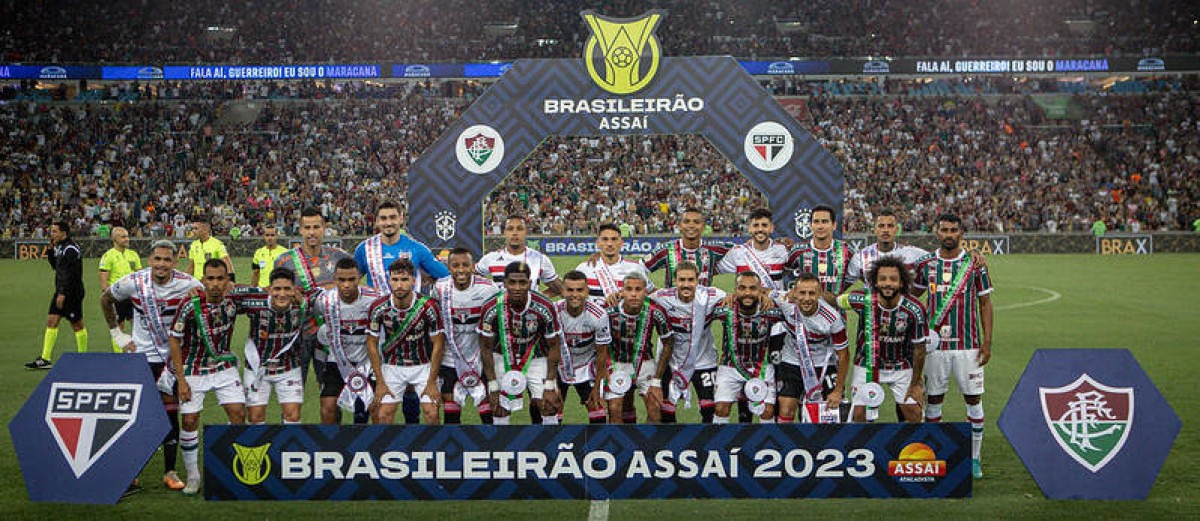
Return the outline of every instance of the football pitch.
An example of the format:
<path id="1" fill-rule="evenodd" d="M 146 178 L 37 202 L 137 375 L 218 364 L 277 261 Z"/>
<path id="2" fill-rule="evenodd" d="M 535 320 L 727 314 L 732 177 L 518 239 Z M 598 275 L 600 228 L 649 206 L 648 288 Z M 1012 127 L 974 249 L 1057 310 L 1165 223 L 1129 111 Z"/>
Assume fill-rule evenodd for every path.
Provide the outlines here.
<path id="1" fill-rule="evenodd" d="M 988 364 L 985 403 L 987 425 L 983 457 L 985 478 L 974 483 L 974 498 L 959 500 L 648 500 L 613 501 L 606 506 L 612 519 L 666 518 L 770 519 L 793 515 L 891 517 L 926 516 L 1020 518 L 1176 518 L 1200 516 L 1200 500 L 1195 493 L 1200 457 L 1200 432 L 1191 421 L 1200 413 L 1200 394 L 1193 379 L 1200 370 L 1200 321 L 1194 317 L 1200 302 L 1200 255 L 1162 254 L 1150 256 L 1105 257 L 1093 255 L 1013 255 L 988 259 L 994 285 L 995 327 L 992 361 Z M 1052 501 L 1046 500 L 995 424 L 1033 351 L 1040 348 L 1129 348 L 1184 424 L 1147 502 Z M 409 518 L 588 519 L 591 501 L 336 502 L 208 502 L 166 490 L 160 483 L 162 457 L 156 454 L 140 476 L 146 490 L 111 507 L 30 503 L 6 427 L 0 438 L 0 518 L 163 518 L 183 516 L 190 519 L 242 517 L 271 518 L 349 517 L 380 518 L 401 513 Z M 0 305 L 0 383 L 0 414 L 6 426 L 46 372 L 27 370 L 21 365 L 37 356 L 41 348 L 47 304 L 53 289 L 53 272 L 45 261 L 0 260 L 0 278 L 5 284 Z M 92 352 L 110 352 L 109 335 L 98 305 L 97 259 L 84 260 L 88 295 L 84 307 Z M 948 421 L 966 421 L 962 400 L 948 395 L 943 417 Z M 315 386 L 309 386 L 303 411 L 304 422 L 315 422 L 318 416 Z M 73 336 L 64 321 L 54 357 L 75 349 Z M 225 423 L 224 415 L 211 399 L 204 413 L 205 423 Z M 563 257 L 554 259 L 560 275 L 578 264 L 581 258 Z M 238 353 L 246 334 L 246 322 L 240 319 L 233 346 Z M 567 422 L 585 422 L 580 406 L 568 410 Z M 242 281 L 248 278 L 248 259 L 234 259 Z M 698 411 L 681 409 L 681 421 L 698 422 Z M 268 421 L 278 422 L 278 406 L 268 408 Z M 473 409 L 467 408 L 463 421 L 479 420 Z M 723 275 L 717 285 L 729 289 L 732 280 Z M 514 415 L 514 423 L 529 423 L 527 414 Z"/>

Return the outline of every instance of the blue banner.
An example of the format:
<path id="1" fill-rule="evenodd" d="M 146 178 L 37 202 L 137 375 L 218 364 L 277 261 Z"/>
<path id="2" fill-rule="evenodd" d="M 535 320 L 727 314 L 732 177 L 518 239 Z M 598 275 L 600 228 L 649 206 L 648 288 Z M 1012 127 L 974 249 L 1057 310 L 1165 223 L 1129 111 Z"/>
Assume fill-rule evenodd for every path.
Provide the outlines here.
<path id="1" fill-rule="evenodd" d="M 102 78 L 106 80 L 160 80 L 164 79 L 164 72 L 162 68 L 154 66 L 104 66 L 101 71 Z"/>
<path id="2" fill-rule="evenodd" d="M 459 78 L 464 77 L 463 64 L 452 64 L 441 63 L 437 64 L 392 64 L 391 77 L 396 78 Z"/>
<path id="3" fill-rule="evenodd" d="M 830 64 L 826 61 L 794 60 L 787 60 L 783 61 L 739 61 L 740 65 L 751 75 L 802 75 L 827 74 L 830 70 Z"/>
<path id="4" fill-rule="evenodd" d="M 470 78 L 483 77 L 481 78 L 494 77 L 499 77 L 509 70 L 512 66 L 512 62 L 493 62 L 491 63 L 472 63 L 464 64 L 463 69 L 464 77 Z"/>
<path id="5" fill-rule="evenodd" d="M 280 80 L 303 79 L 331 79 L 378 78 L 382 77 L 380 64 L 335 64 L 329 65 L 312 64 L 308 65 L 257 65 L 235 66 L 220 65 L 200 66 L 163 66 L 164 79 L 171 80 Z"/>
<path id="6" fill-rule="evenodd" d="M 95 79 L 100 77 L 101 68 L 96 66 L 70 66 L 48 65 L 0 65 L 0 79 L 25 79 L 48 80 Z"/>
<path id="7" fill-rule="evenodd" d="M 68 353 L 63 355 L 34 391 L 9 424 L 10 434 L 31 501 L 106 504 L 115 504 L 159 446 L 170 426 L 145 357 L 141 355 L 106 353 Z"/>
<path id="8" fill-rule="evenodd" d="M 205 498 L 211 500 L 378 500 L 726 498 L 967 497 L 971 495 L 969 424 L 963 423 L 932 424 L 758 425 L 702 425 L 432 426 L 208 425 L 204 434 Z"/>

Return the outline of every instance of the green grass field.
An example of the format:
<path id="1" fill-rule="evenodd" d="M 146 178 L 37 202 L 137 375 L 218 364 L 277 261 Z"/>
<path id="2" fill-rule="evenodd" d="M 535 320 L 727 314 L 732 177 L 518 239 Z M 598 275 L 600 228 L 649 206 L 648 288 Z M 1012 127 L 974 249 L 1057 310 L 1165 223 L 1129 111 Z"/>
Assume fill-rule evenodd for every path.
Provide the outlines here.
<path id="1" fill-rule="evenodd" d="M 800 513 L 835 516 L 902 517 L 927 515 L 933 512 L 959 518 L 969 516 L 1009 518 L 1176 518 L 1197 516 L 1200 509 L 1195 483 L 1200 476 L 1194 465 L 1200 458 L 1200 430 L 1190 421 L 1200 413 L 1200 395 L 1189 381 L 1199 370 L 1200 323 L 1192 315 L 1200 306 L 1200 255 L 1157 255 L 1150 257 L 1104 257 L 1088 255 L 1015 255 L 990 259 L 996 309 L 993 360 L 989 363 L 985 404 L 988 422 L 984 448 L 985 480 L 975 482 L 974 498 L 963 500 L 831 500 L 798 502 L 789 500 L 680 500 L 612 501 L 611 518 L 776 518 Z M 1035 348 L 1129 348 L 1185 424 L 1151 494 L 1146 502 L 1049 501 L 1045 498 L 994 424 Z M 113 507 L 36 504 L 29 502 L 7 428 L 0 438 L 0 518 L 164 518 L 184 515 L 191 519 L 237 516 L 260 518 L 304 518 L 329 515 L 380 518 L 401 512 L 414 518 L 521 518 L 580 519 L 588 517 L 588 501 L 361 502 L 326 505 L 308 502 L 221 503 L 218 510 L 197 498 L 186 498 L 159 485 L 162 461 L 156 454 L 141 477 L 147 490 Z M 8 397 L 0 403 L 0 416 L 8 423 L 46 372 L 25 370 L 21 365 L 37 356 L 41 346 L 48 300 L 52 291 L 53 273 L 45 262 L 0 260 L 0 279 L 9 282 L 0 301 L 0 393 Z M 88 292 L 85 314 L 92 352 L 109 352 L 108 331 L 98 307 L 97 259 L 84 263 Z M 963 404 L 948 397 L 944 417 L 952 422 L 965 420 Z M 74 349 L 73 337 L 65 323 L 54 356 Z M 224 414 L 211 401 L 203 416 L 206 422 L 225 423 Z M 304 421 L 317 421 L 317 407 L 313 399 L 304 406 Z M 556 258 L 560 274 L 574 266 L 579 259 Z M 247 326 L 241 322 L 234 346 L 240 346 Z M 697 412 L 684 411 L 683 421 L 699 421 Z M 277 421 L 277 409 L 271 409 L 267 418 Z M 239 258 L 234 264 L 242 269 L 249 263 Z M 718 284 L 728 288 L 731 281 L 719 279 Z M 581 421 L 581 411 L 575 410 L 575 422 Z"/>

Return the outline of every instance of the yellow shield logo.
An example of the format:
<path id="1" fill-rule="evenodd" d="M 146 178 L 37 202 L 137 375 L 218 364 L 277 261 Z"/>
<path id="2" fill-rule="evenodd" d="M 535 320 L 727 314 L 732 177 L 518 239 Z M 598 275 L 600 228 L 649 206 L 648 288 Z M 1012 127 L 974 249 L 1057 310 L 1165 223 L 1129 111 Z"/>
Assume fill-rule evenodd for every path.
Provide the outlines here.
<path id="1" fill-rule="evenodd" d="M 599 15 L 592 11 L 584 11 L 582 15 L 592 33 L 585 46 L 584 59 L 589 75 L 598 86 L 610 93 L 624 95 L 639 91 L 651 81 L 657 72 L 661 55 L 659 43 L 654 33 L 664 15 L 664 11 L 650 11 L 636 18 L 612 18 Z"/>
<path id="2" fill-rule="evenodd" d="M 248 485 L 256 485 L 265 481 L 269 474 L 271 466 L 270 461 L 267 457 L 267 452 L 271 445 L 270 443 L 254 447 L 248 447 L 234 443 L 235 456 L 231 464 L 234 475 L 242 483 Z"/>

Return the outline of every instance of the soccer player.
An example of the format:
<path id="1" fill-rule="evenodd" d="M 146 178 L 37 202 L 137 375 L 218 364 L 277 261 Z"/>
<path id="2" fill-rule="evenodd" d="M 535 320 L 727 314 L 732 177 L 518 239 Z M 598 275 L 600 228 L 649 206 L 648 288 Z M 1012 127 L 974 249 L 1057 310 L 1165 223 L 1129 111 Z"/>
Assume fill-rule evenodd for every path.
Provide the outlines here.
<path id="1" fill-rule="evenodd" d="M 691 403 L 689 385 L 695 385 L 703 423 L 712 423 L 715 405 L 714 394 L 718 357 L 710 325 L 716 310 L 726 297 L 726 293 L 719 289 L 699 284 L 701 269 L 691 261 L 681 261 L 673 268 L 674 280 L 671 287 L 657 290 L 650 298 L 664 310 L 671 331 L 670 342 L 664 342 L 657 364 L 657 375 L 661 387 L 650 387 L 649 392 L 655 395 L 653 399 L 661 402 L 661 422 L 676 423 L 676 406 L 682 398 L 686 406 Z"/>
<path id="2" fill-rule="evenodd" d="M 898 256 L 910 270 L 914 269 L 917 260 L 928 254 L 925 250 L 915 246 L 900 243 L 896 241 L 899 230 L 897 215 L 891 210 L 885 209 L 876 214 L 873 226 L 877 241 L 853 255 L 846 271 L 846 282 L 847 288 L 862 279 L 864 273 L 872 268 L 875 260 L 883 255 L 889 255 Z"/>
<path id="3" fill-rule="evenodd" d="M 838 304 L 844 309 L 851 309 L 859 313 L 855 359 L 851 387 L 852 421 L 874 420 L 875 411 L 868 417 L 862 389 L 869 381 L 891 389 L 893 400 L 900 405 L 906 422 L 921 423 L 921 404 L 924 399 L 924 390 L 921 382 L 926 354 L 926 340 L 927 324 L 923 307 L 910 293 L 913 277 L 899 257 L 883 256 L 875 260 L 874 269 L 868 270 L 865 280 L 864 290 L 847 293 L 838 298 Z"/>
<path id="4" fill-rule="evenodd" d="M 389 265 L 389 283 L 392 293 L 379 299 L 371 305 L 366 348 L 376 379 L 376 386 L 372 408 L 375 412 L 375 423 L 392 425 L 399 398 L 392 390 L 413 386 L 420 397 L 420 407 L 426 425 L 439 424 L 439 399 L 438 372 L 432 368 L 441 368 L 445 344 L 441 318 L 436 300 L 415 293 L 416 266 L 408 259 L 400 257 Z"/>
<path id="5" fill-rule="evenodd" d="M 506 268 L 504 278 L 504 291 L 489 299 L 484 305 L 478 332 L 482 358 L 495 424 L 506 425 L 510 423 L 510 413 L 523 407 L 523 397 L 527 389 L 533 406 L 541 409 L 542 424 L 556 424 L 558 411 L 563 403 L 558 393 L 556 378 L 548 370 L 560 363 L 560 333 L 552 302 L 539 292 L 531 291 L 532 278 L 529 266 L 515 261 Z"/>
<path id="6" fill-rule="evenodd" d="M 376 213 L 376 227 L 379 233 L 361 242 L 355 249 L 354 258 L 361 273 L 366 276 L 368 285 L 379 290 L 384 294 L 390 294 L 389 277 L 386 267 L 397 258 L 409 258 L 416 267 L 436 280 L 449 277 L 449 273 L 445 265 L 438 261 L 426 245 L 407 236 L 400 231 L 401 217 L 398 206 L 395 202 L 387 201 L 380 204 Z M 413 291 L 420 291 L 422 287 L 422 276 L 418 274 Z"/>
<path id="7" fill-rule="evenodd" d="M 634 424 L 637 420 L 633 392 L 642 395 L 646 406 L 648 423 L 659 423 L 661 419 L 661 402 L 648 392 L 650 387 L 661 387 L 661 375 L 657 372 L 655 355 L 653 351 L 655 335 L 661 340 L 670 338 L 672 333 L 665 314 L 659 306 L 647 298 L 648 281 L 642 274 L 634 272 L 626 275 L 623 281 L 620 301 L 608 310 L 612 341 L 608 359 L 600 361 L 601 371 L 604 376 L 604 397 L 607 402 L 610 423 Z"/>
<path id="8" fill-rule="evenodd" d="M 468 397 L 473 400 L 483 424 L 492 424 L 491 404 L 488 399 L 477 330 L 479 326 L 483 305 L 500 291 L 490 280 L 475 273 L 475 265 L 470 250 L 460 247 L 450 250 L 447 261 L 451 276 L 449 281 L 436 282 L 432 295 L 441 312 L 446 347 L 439 372 L 445 424 L 461 424 L 461 410 Z"/>
<path id="9" fill-rule="evenodd" d="M 86 352 L 88 347 L 88 335 L 83 319 L 82 301 L 85 295 L 85 291 L 82 272 L 82 254 L 78 245 L 71 239 L 69 224 L 65 221 L 51 223 L 50 230 L 51 248 L 48 255 L 48 260 L 55 273 L 55 290 L 50 302 L 46 324 L 42 352 L 38 358 L 24 365 L 29 369 L 50 369 L 54 364 L 50 361 L 57 338 L 61 319 L 66 316 L 74 332 L 78 352 Z"/>
<path id="10" fill-rule="evenodd" d="M 816 407 L 818 414 L 806 416 L 812 424 L 820 421 L 820 400 L 824 400 L 825 410 L 838 412 L 843 402 L 845 376 L 849 366 L 845 323 L 839 311 L 821 297 L 823 287 L 815 274 L 801 273 L 793 288 L 786 295 L 786 300 L 778 303 L 788 323 L 789 331 L 780 354 L 780 362 L 777 366 L 779 423 L 790 423 L 794 421 L 802 403 Z"/>
<path id="11" fill-rule="evenodd" d="M 334 271 L 335 288 L 327 290 L 313 297 L 313 308 L 322 316 L 324 333 L 320 333 L 332 359 L 331 363 L 326 363 L 321 380 L 321 423 L 326 424 L 338 424 L 338 406 L 352 412 L 354 424 L 365 424 L 369 421 L 368 408 L 372 401 L 370 375 L 374 374 L 369 364 L 366 344 L 368 333 L 370 306 L 384 294 L 376 288 L 360 287 L 361 276 L 354 259 L 344 258 L 336 263 Z"/>
<path id="12" fill-rule="evenodd" d="M 586 275 L 589 288 L 589 299 L 601 305 L 613 305 L 620 296 L 621 287 L 627 275 L 631 273 L 639 273 L 647 282 L 647 291 L 653 291 L 653 284 L 649 283 L 649 274 L 641 263 L 624 258 L 620 253 L 624 241 L 617 226 L 610 223 L 600 225 L 597 240 L 597 248 L 601 256 L 595 261 L 584 261 L 576 269 Z"/>
<path id="13" fill-rule="evenodd" d="M 993 288 L 986 265 L 979 264 L 962 247 L 963 226 L 959 217 L 951 213 L 938 216 L 936 235 L 939 241 L 939 249 L 917 261 L 916 279 L 918 284 L 927 286 L 926 308 L 930 313 L 930 340 L 935 345 L 928 356 L 926 379 L 928 403 L 925 413 L 926 421 L 939 423 L 945 394 L 952 376 L 965 399 L 968 419 L 972 429 L 972 467 L 974 478 L 982 478 L 981 453 L 985 417 L 981 398 L 984 391 L 984 367 L 991 358 L 993 323 L 993 309 L 990 298 Z"/>
<path id="14" fill-rule="evenodd" d="M 142 269 L 142 261 L 137 252 L 129 248 L 129 233 L 124 227 L 115 227 L 111 233 L 112 247 L 101 257 L 99 265 L 99 278 L 101 291 L 105 291 L 114 283 L 130 273 Z M 133 317 L 133 304 L 128 301 L 116 302 L 118 328 L 122 328 L 124 323 L 131 321 Z M 122 348 L 114 342 L 113 347 L 114 352 L 122 352 Z"/>
<path id="15" fill-rule="evenodd" d="M 486 254 L 478 261 L 476 268 L 479 274 L 491 278 L 498 287 L 502 286 L 503 274 L 507 265 L 513 262 L 525 262 L 530 268 L 535 282 L 540 282 L 546 286 L 545 295 L 552 297 L 562 296 L 562 283 L 558 278 L 554 265 L 549 257 L 527 246 L 526 242 L 527 232 L 527 223 L 524 217 L 517 215 L 510 215 L 505 220 L 503 230 L 505 241 L 504 247 Z"/>
<path id="16" fill-rule="evenodd" d="M 182 492 L 186 495 L 194 495 L 199 491 L 201 480 L 199 465 L 199 419 L 207 392 L 215 392 L 219 403 L 224 409 L 231 425 L 245 422 L 245 396 L 237 370 L 238 360 L 230 351 L 230 342 L 237 313 L 237 304 L 223 297 L 228 288 L 228 266 L 223 259 L 209 259 L 203 266 L 203 293 L 186 301 L 180 307 L 170 334 L 171 360 L 175 374 L 181 376 L 177 383 L 182 418 L 179 440 L 187 473 L 186 485 Z"/>
<path id="17" fill-rule="evenodd" d="M 219 259 L 226 263 L 230 280 L 235 280 L 235 271 L 231 260 L 222 241 L 211 235 L 211 226 L 209 220 L 204 215 L 198 215 L 193 218 L 193 231 L 196 237 L 189 246 L 186 272 L 191 274 L 198 279 L 203 279 L 203 266 L 207 260 Z"/>
<path id="18" fill-rule="evenodd" d="M 702 243 L 702 236 L 706 225 L 704 215 L 699 209 L 690 207 L 682 211 L 678 226 L 680 238 L 659 246 L 643 263 L 650 273 L 665 268 L 665 285 L 670 288 L 674 284 L 676 271 L 683 262 L 690 262 L 697 266 L 699 276 L 698 286 L 712 286 L 713 277 L 718 273 L 717 266 L 730 249 L 726 247 Z"/>
<path id="19" fill-rule="evenodd" d="M 180 307 L 191 292 L 202 287 L 201 283 L 189 274 L 176 270 L 176 246 L 172 241 L 160 240 L 153 243 L 148 260 L 149 267 L 122 278 L 105 290 L 100 299 L 101 309 L 109 326 L 112 340 L 126 352 L 134 353 L 146 359 L 153 377 L 159 382 L 160 396 L 172 428 L 162 443 L 165 472 L 163 478 L 164 484 L 174 490 L 182 490 L 185 486 L 176 473 L 176 463 L 179 432 L 179 408 L 172 370 L 166 365 L 170 360 L 169 330 L 174 323 Z M 117 320 L 116 303 L 130 301 L 134 310 L 132 336 L 121 331 Z M 168 370 L 167 377 L 163 377 L 164 369 Z"/>
<path id="20" fill-rule="evenodd" d="M 563 278 L 563 300 L 555 302 L 555 310 L 563 333 L 562 362 L 558 367 L 560 396 L 565 400 L 569 388 L 574 388 L 588 413 L 589 423 L 602 424 L 606 422 L 606 407 L 602 400 L 600 386 L 596 384 L 597 358 L 608 359 L 610 346 L 612 342 L 608 313 L 604 308 L 588 299 L 588 288 L 586 275 L 576 269 L 566 273 Z"/>
<path id="21" fill-rule="evenodd" d="M 733 404 L 743 393 L 749 402 L 749 410 L 760 417 L 763 422 L 773 422 L 776 398 L 774 368 L 771 363 L 772 353 L 776 353 L 783 347 L 786 322 L 779 307 L 763 310 L 760 301 L 763 297 L 763 288 L 757 271 L 744 271 L 737 274 L 735 285 L 736 306 L 731 309 L 722 305 L 715 312 L 721 321 L 725 333 L 722 340 L 721 361 L 717 371 L 715 389 L 715 424 L 727 424 Z"/>
<path id="22" fill-rule="evenodd" d="M 789 256 L 788 246 L 773 241 L 771 237 L 774 232 L 773 215 L 769 209 L 759 208 L 751 212 L 749 219 L 749 230 L 752 238 L 745 243 L 733 246 L 717 265 L 718 273 L 736 273 L 755 272 L 761 282 L 761 286 L 769 290 L 784 290 L 783 279 Z"/>
<path id="23" fill-rule="evenodd" d="M 307 298 L 296 290 L 295 273 L 287 268 L 274 268 L 271 272 L 267 289 L 263 290 L 253 286 L 242 286 L 235 288 L 228 297 L 237 305 L 237 313 L 250 316 L 250 326 L 245 345 L 245 371 L 243 376 L 246 392 L 248 423 L 253 424 L 265 424 L 266 407 L 273 389 L 280 404 L 284 424 L 299 424 L 304 392 L 300 366 L 300 338 L 309 319 Z"/>
<path id="24" fill-rule="evenodd" d="M 831 304 L 835 303 L 837 297 L 849 288 L 851 282 L 847 277 L 851 261 L 856 256 L 848 244 L 833 237 L 833 233 L 837 226 L 834 210 L 830 206 L 818 205 L 811 211 L 811 227 L 813 236 L 808 244 L 798 247 L 791 252 L 787 264 L 799 273 L 811 273 L 817 276 L 822 285 L 822 297 Z"/>
<path id="25" fill-rule="evenodd" d="M 255 251 L 252 261 L 252 274 L 250 283 L 266 289 L 270 284 L 270 275 L 279 257 L 289 250 L 278 243 L 278 232 L 275 226 L 268 224 L 263 227 L 262 236 L 266 245 Z"/>
<path id="26" fill-rule="evenodd" d="M 275 267 L 291 269 L 297 277 L 297 289 L 300 294 L 307 295 L 316 290 L 335 288 L 334 276 L 336 264 L 343 259 L 351 259 L 350 255 L 342 249 L 322 244 L 326 228 L 326 222 L 318 207 L 307 207 L 302 210 L 299 222 L 302 243 L 297 247 L 289 250 L 276 259 Z M 299 340 L 299 349 L 301 376 L 301 381 L 306 384 L 310 361 L 313 368 L 316 382 L 321 383 L 327 359 L 327 350 L 320 346 L 317 337 L 318 328 L 323 323 L 320 316 L 310 319 Z"/>

